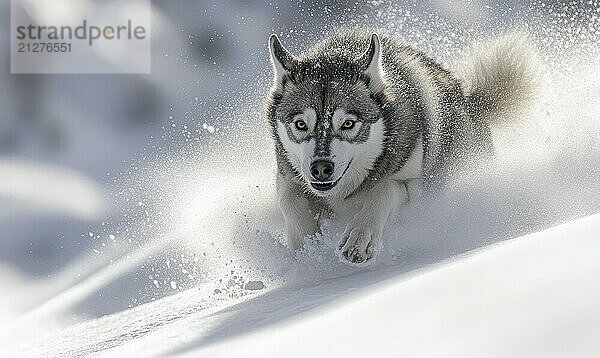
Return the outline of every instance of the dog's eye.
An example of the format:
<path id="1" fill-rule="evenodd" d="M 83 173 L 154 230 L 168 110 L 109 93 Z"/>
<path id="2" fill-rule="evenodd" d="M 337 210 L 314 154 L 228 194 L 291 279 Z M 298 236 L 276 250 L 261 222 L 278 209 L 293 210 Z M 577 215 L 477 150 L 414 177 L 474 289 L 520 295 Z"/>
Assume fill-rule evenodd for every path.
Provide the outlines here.
<path id="1" fill-rule="evenodd" d="M 301 131 L 304 131 L 308 129 L 307 126 L 306 122 L 303 120 L 298 120 L 294 122 L 295 128 Z"/>
<path id="2" fill-rule="evenodd" d="M 341 128 L 344 129 L 350 129 L 354 128 L 356 121 L 349 119 L 348 119 L 344 121 Z"/>

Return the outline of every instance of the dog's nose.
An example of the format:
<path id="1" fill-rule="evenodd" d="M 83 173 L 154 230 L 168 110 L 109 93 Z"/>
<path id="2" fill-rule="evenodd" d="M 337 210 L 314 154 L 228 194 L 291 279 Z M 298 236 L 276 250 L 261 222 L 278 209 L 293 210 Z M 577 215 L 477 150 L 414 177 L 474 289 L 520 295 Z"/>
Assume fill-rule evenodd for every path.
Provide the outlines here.
<path id="1" fill-rule="evenodd" d="M 334 163 L 330 161 L 326 160 L 318 160 L 313 162 L 312 162 L 310 170 L 312 175 L 314 179 L 321 181 L 325 181 L 331 178 L 333 174 L 334 170 Z"/>

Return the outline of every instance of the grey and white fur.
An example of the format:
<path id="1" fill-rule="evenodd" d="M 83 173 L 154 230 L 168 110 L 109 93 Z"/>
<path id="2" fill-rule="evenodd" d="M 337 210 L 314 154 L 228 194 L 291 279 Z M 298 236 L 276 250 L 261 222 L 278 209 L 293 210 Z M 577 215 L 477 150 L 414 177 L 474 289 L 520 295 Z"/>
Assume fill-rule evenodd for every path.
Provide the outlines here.
<path id="1" fill-rule="evenodd" d="M 396 216 L 412 195 L 431 192 L 443 187 L 465 163 L 478 162 L 493 155 L 491 126 L 495 120 L 515 113 L 525 107 L 534 94 L 535 74 L 531 53 L 520 35 L 507 35 L 475 52 L 461 80 L 430 58 L 389 35 L 380 35 L 357 29 L 339 30 L 298 56 L 288 52 L 274 34 L 269 39 L 269 47 L 275 75 L 266 110 L 275 143 L 278 170 L 277 177 L 277 190 L 280 207 L 285 219 L 288 246 L 295 251 L 302 247 L 304 239 L 319 232 L 319 218 L 327 212 L 350 217 L 338 246 L 343 258 L 354 264 L 363 264 L 374 256 L 381 241 L 383 231 L 390 218 Z"/>

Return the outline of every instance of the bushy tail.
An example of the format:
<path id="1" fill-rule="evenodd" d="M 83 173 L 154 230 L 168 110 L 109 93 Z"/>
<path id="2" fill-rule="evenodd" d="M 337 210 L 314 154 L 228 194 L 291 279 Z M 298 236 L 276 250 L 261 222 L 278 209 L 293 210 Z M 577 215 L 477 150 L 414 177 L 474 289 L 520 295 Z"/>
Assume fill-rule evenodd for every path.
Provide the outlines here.
<path id="1" fill-rule="evenodd" d="M 528 44 L 525 34 L 512 33 L 489 42 L 475 45 L 470 61 L 465 65 L 463 77 L 468 104 L 472 115 L 486 120 L 490 124 L 510 118 L 521 113 L 530 106 L 537 96 L 538 80 L 538 72 L 534 49 Z"/>

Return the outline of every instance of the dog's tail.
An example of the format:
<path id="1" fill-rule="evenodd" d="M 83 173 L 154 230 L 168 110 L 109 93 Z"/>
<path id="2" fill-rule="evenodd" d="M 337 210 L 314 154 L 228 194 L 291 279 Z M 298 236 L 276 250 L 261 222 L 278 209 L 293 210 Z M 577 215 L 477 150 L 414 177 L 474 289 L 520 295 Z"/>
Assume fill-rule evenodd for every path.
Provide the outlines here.
<path id="1" fill-rule="evenodd" d="M 478 44 L 473 48 L 472 56 L 465 66 L 463 77 L 468 108 L 472 116 L 491 124 L 508 119 L 520 114 L 531 105 L 537 96 L 538 78 L 535 51 L 528 43 L 525 34 L 513 33 L 501 37 L 490 42 Z"/>

